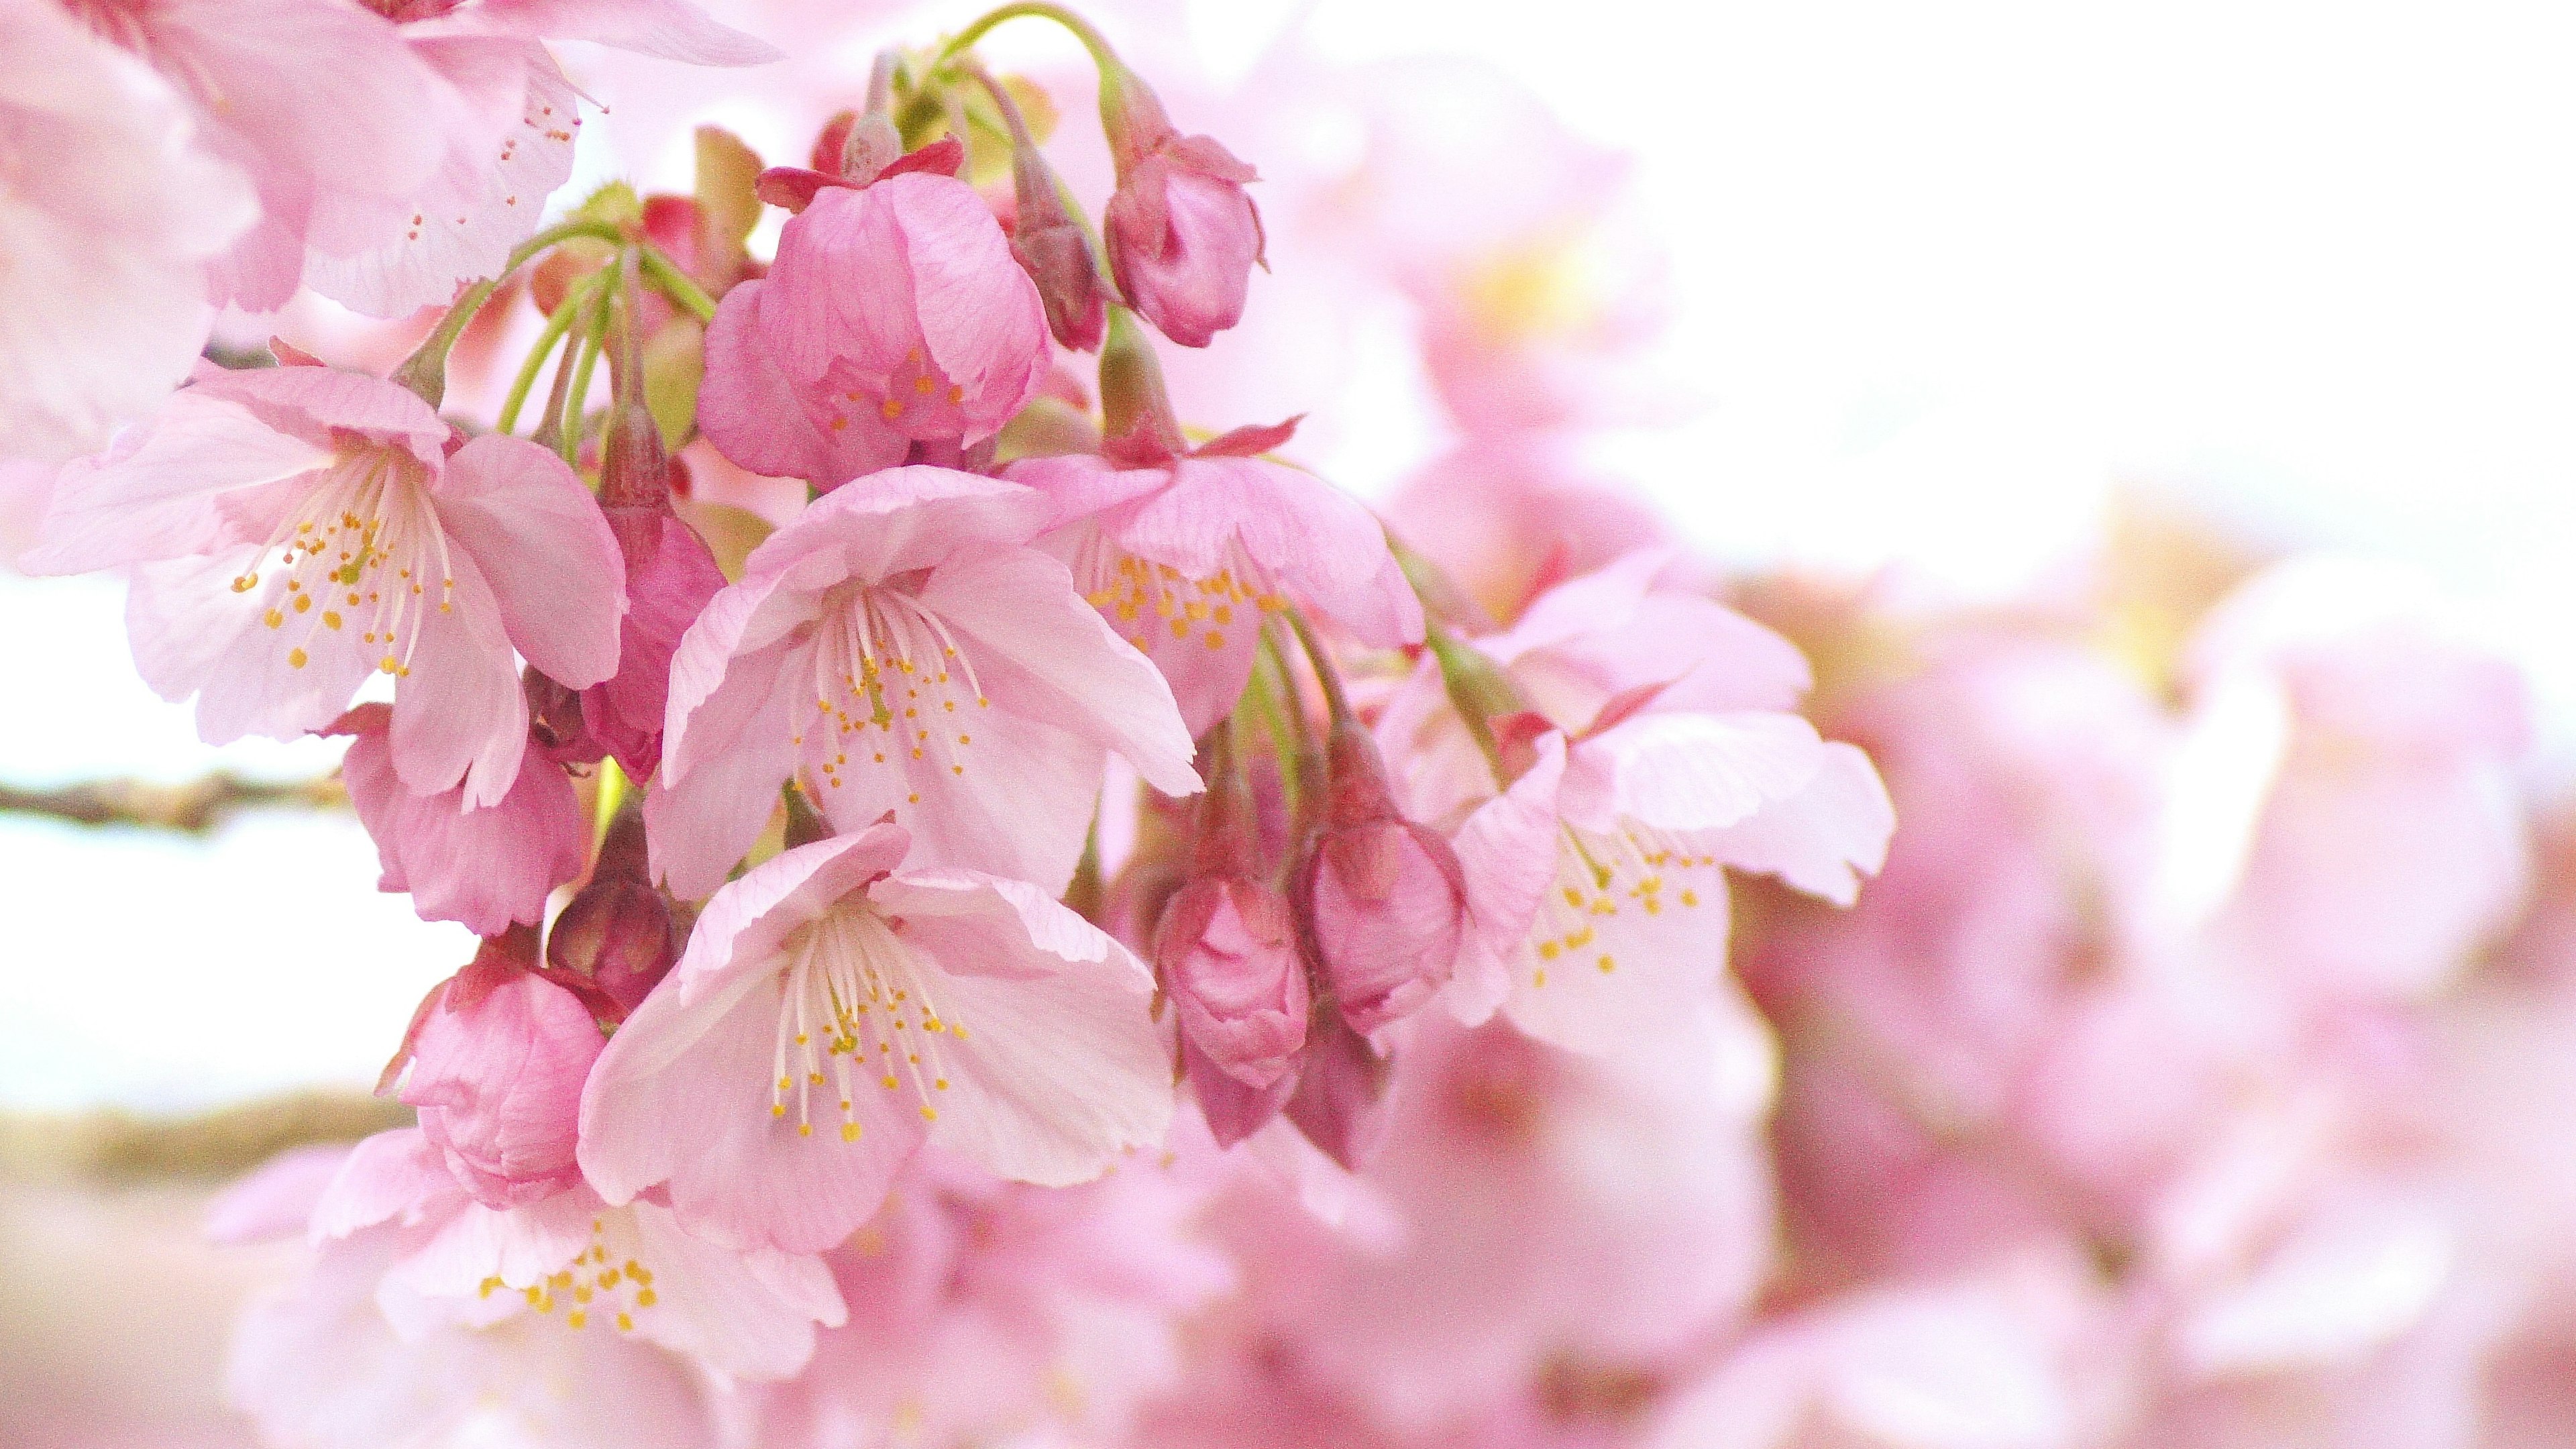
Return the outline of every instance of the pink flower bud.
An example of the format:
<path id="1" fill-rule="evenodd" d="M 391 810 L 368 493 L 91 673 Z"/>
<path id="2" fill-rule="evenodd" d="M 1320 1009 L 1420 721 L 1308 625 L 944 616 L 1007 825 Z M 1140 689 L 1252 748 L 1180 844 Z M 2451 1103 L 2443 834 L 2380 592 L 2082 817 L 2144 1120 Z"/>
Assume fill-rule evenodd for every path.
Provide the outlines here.
<path id="1" fill-rule="evenodd" d="M 1413 1012 L 1447 983 L 1460 949 L 1465 905 L 1463 874 L 1447 840 L 1396 812 L 1376 748 L 1363 728 L 1348 718 L 1335 723 L 1329 744 L 1327 824 L 1312 845 L 1298 877 L 1299 896 L 1315 955 L 1350 1027 L 1366 1035 Z"/>
<path id="2" fill-rule="evenodd" d="M 1120 179 L 1102 218 L 1113 276 L 1129 304 L 1172 341 L 1189 347 L 1206 347 L 1216 332 L 1235 326 L 1244 312 L 1250 268 L 1264 261 L 1265 239 L 1257 208 L 1243 188 L 1258 174 L 1211 137 L 1181 135 L 1173 129 L 1153 93 L 1130 73 L 1121 73 L 1104 89 L 1103 106 Z"/>
<path id="3" fill-rule="evenodd" d="M 1184 1033 L 1181 1052 L 1184 1074 L 1192 1085 L 1204 1119 L 1218 1147 L 1229 1147 L 1258 1131 L 1282 1110 L 1294 1093 L 1300 1078 L 1291 1070 L 1264 1087 L 1249 1086 L 1214 1063 L 1197 1048 Z"/>
<path id="4" fill-rule="evenodd" d="M 676 963 L 683 935 L 672 918 L 670 905 L 648 878 L 644 828 L 640 813 L 629 809 L 614 821 L 590 880 L 557 917 L 547 938 L 546 959 L 557 971 L 590 981 L 625 1011 L 632 1012 Z"/>
<path id="5" fill-rule="evenodd" d="M 1287 902 L 1275 889 L 1242 877 L 1203 876 L 1184 885 L 1167 907 L 1157 934 L 1155 959 L 1187 1039 L 1211 1064 L 1250 1088 L 1268 1088 L 1289 1073 L 1305 1040 L 1311 988 L 1297 954 Z"/>
<path id="6" fill-rule="evenodd" d="M 525 1205 L 573 1185 L 581 1177 L 575 1160 L 578 1111 L 582 1087 L 605 1042 L 592 1011 L 573 991 L 530 969 L 534 934 L 523 929 L 488 941 L 474 961 L 425 999 L 407 1046 L 412 1067 L 399 1099 L 418 1109 L 421 1129 L 458 1179 L 479 1201 L 493 1207 Z"/>

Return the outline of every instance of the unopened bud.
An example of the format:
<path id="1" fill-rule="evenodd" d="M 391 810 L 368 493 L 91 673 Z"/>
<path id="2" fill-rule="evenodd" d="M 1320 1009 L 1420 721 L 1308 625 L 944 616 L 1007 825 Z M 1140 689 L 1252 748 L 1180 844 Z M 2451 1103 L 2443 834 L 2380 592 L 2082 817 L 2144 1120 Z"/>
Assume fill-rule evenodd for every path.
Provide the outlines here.
<path id="1" fill-rule="evenodd" d="M 491 1207 L 519 1206 L 551 1195 L 580 1180 L 575 1155 L 580 1091 L 605 1042 L 593 1009 L 577 992 L 535 970 L 533 929 L 521 927 L 485 941 L 474 960 L 425 998 L 405 1043 L 410 1069 L 399 1098 L 417 1109 L 422 1133 L 442 1154 L 450 1170 L 477 1200 Z"/>
<path id="2" fill-rule="evenodd" d="M 1460 948 L 1465 912 L 1464 877 L 1449 842 L 1396 810 L 1374 743 L 1355 719 L 1336 720 L 1328 743 L 1327 816 L 1298 875 L 1299 900 L 1314 955 L 1350 1027 L 1366 1035 L 1409 1014 L 1430 999 L 1449 979 Z"/>
<path id="3" fill-rule="evenodd" d="M 1263 263 L 1266 243 L 1257 208 L 1244 189 L 1258 174 L 1211 137 L 1179 135 L 1143 81 L 1121 66 L 1104 68 L 1101 107 L 1118 174 L 1118 185 L 1103 214 L 1103 232 L 1113 276 L 1126 301 L 1176 344 L 1200 348 L 1242 319 L 1251 267 Z"/>
<path id="4" fill-rule="evenodd" d="M 641 813 L 631 809 L 621 811 L 613 823 L 590 880 L 557 917 L 546 944 L 546 960 L 559 972 L 590 981 L 625 1012 L 633 1012 L 676 962 L 681 943 L 669 904 L 649 880 Z"/>
<path id="5" fill-rule="evenodd" d="M 1200 877 L 1183 886 L 1166 907 L 1156 938 L 1155 961 L 1186 1037 L 1214 1066 L 1251 1088 L 1267 1088 L 1289 1073 L 1304 1042 L 1311 1001 L 1306 972 L 1298 958 L 1288 904 L 1278 892 L 1262 882 L 1238 877 Z"/>

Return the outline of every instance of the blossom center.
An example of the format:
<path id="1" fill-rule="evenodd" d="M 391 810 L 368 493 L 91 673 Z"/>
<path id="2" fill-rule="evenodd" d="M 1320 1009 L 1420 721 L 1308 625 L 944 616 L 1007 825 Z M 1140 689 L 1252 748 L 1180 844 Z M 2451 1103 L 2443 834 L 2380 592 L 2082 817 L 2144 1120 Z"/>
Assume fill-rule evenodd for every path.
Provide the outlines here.
<path id="1" fill-rule="evenodd" d="M 416 477 L 417 464 L 386 449 L 373 450 L 322 471 L 315 486 L 284 516 L 231 587 L 236 594 L 260 588 L 264 577 L 283 576 L 283 588 L 269 587 L 261 623 L 284 637 L 295 624 L 287 656 L 290 666 L 303 669 L 319 642 L 346 647 L 351 624 L 379 671 L 404 676 L 428 611 L 452 612 L 454 583 L 449 547 L 443 528 Z M 434 601 L 427 592 L 434 580 L 439 591 Z"/>
<path id="2" fill-rule="evenodd" d="M 857 1102 L 871 1081 L 877 1090 L 911 1096 L 925 1120 L 936 1120 L 935 1095 L 949 1089 L 942 1039 L 966 1040 L 967 1030 L 940 1011 L 928 988 L 929 973 L 889 921 L 871 905 L 839 906 L 799 932 L 788 945 L 774 1049 L 771 1116 L 779 1120 L 795 1114 L 799 1136 L 812 1136 L 817 1094 L 823 1098 L 826 1116 L 837 1110 L 842 1141 L 855 1141 L 862 1134 Z"/>
<path id="3" fill-rule="evenodd" d="M 1211 651 L 1225 648 L 1229 628 L 1259 629 L 1261 615 L 1286 607 L 1287 601 L 1268 570 L 1249 557 L 1238 541 L 1230 541 L 1215 574 L 1195 579 L 1172 565 L 1155 563 L 1122 549 L 1097 530 L 1085 540 L 1071 570 L 1085 599 L 1111 623 L 1114 630 L 1140 651 L 1150 650 L 1167 633 L 1171 643 L 1185 642 L 1195 636 Z M 1248 608 L 1251 616 L 1238 624 L 1238 614 Z"/>
<path id="4" fill-rule="evenodd" d="M 570 1265 L 518 1290 L 529 1309 L 546 1316 L 562 1307 L 567 1328 L 579 1331 L 595 1323 L 624 1332 L 634 1332 L 639 1316 L 659 1304 L 654 1271 L 643 1263 L 642 1237 L 630 1209 L 612 1209 L 593 1220 L 590 1244 Z M 481 1282 L 478 1294 L 487 1299 L 506 1286 L 499 1276 L 490 1276 Z"/>
<path id="5" fill-rule="evenodd" d="M 1618 968 L 1617 958 L 1596 939 L 1602 921 L 1633 911 L 1650 916 L 1699 909 L 1712 894 L 1723 890 L 1722 869 L 1713 853 L 1693 848 L 1682 836 L 1622 820 L 1614 831 L 1602 834 L 1562 824 L 1556 874 L 1544 896 L 1529 939 L 1536 962 L 1530 967 L 1532 987 L 1545 988 L 1552 965 L 1588 966 L 1607 976 Z"/>
<path id="6" fill-rule="evenodd" d="M 938 616 L 901 588 L 851 584 L 827 598 L 815 640 L 812 683 L 815 706 L 809 725 L 793 739 L 828 788 L 844 785 L 853 749 L 866 753 L 864 764 L 885 766 L 890 759 L 946 765 L 953 775 L 964 776 L 974 738 L 966 723 L 970 712 L 991 707 L 970 663 Z"/>

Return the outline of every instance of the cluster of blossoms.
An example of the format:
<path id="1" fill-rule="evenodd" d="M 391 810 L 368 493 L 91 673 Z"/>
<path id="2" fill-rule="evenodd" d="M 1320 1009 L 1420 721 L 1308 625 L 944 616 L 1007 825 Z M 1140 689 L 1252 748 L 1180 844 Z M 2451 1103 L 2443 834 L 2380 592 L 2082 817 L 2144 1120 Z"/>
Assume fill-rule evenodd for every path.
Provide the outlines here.
<path id="1" fill-rule="evenodd" d="M 1354 184 L 1278 197 L 1268 224 L 1388 258 L 1455 441 L 1378 514 L 1292 462 L 1298 420 L 1179 416 L 1255 299 L 1269 241 L 1255 168 L 1175 115 L 1092 26 L 1048 4 L 1009 4 L 929 48 L 891 50 L 794 166 L 702 129 L 693 196 L 604 191 L 544 225 L 580 119 L 545 39 L 586 39 L 698 64 L 756 64 L 772 52 L 676 1 L 0 0 L 0 220 L 62 269 L 0 268 L 0 353 L 61 357 L 4 406 L 12 453 L 61 461 L 32 571 L 124 570 L 137 668 L 213 740 L 346 736 L 343 779 L 391 890 L 482 941 L 402 1031 L 381 1084 L 417 1125 L 276 1159 L 221 1202 L 220 1237 L 304 1240 L 309 1269 L 239 1326 L 229 1394 L 274 1446 L 1588 1446 L 1947 1449 L 2544 1444 L 2569 1409 L 2569 1178 L 2550 1110 L 2567 1099 L 2576 902 L 2541 893 L 2517 775 L 2527 707 L 2517 673 L 2386 579 L 2294 563 L 2210 600 L 2094 599 L 2007 618 L 1907 614 L 1821 586 L 1724 587 L 1643 508 L 1563 463 L 1640 321 L 1630 297 L 1568 300 L 1614 170 L 1480 77 L 1384 76 L 1385 136 L 1468 114 L 1508 159 L 1467 208 L 1352 227 Z M 390 377 L 333 367 L 280 339 L 252 366 L 196 361 L 212 306 L 273 307 L 301 288 L 380 314 L 442 309 Z M 1041 147 L 1054 107 L 976 57 L 993 25 L 1037 17 L 1070 29 L 1093 61 L 1112 181 L 1097 224 Z M 441 412 L 469 328 L 525 296 L 544 317 L 490 424 Z M 166 184 L 109 197 L 43 188 L 46 167 L 146 166 Z M 755 530 L 705 496 L 759 478 L 793 495 Z M 1395 144 L 1372 153 L 1390 195 L 1434 165 Z M 747 247 L 765 207 L 785 214 L 768 258 Z"/>

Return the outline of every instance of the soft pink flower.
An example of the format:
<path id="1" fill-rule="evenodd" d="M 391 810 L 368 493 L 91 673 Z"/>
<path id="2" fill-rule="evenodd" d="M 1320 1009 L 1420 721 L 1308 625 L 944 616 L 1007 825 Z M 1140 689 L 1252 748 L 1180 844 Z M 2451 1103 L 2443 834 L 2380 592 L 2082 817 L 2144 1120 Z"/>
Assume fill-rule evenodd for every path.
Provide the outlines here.
<path id="1" fill-rule="evenodd" d="M 306 1280 L 251 1312 L 236 1339 L 228 1389 L 275 1442 L 338 1448 L 499 1436 L 502 1443 L 701 1447 L 713 1438 L 706 1378 L 775 1379 L 795 1372 L 811 1354 L 816 1326 L 843 1322 L 844 1306 L 823 1263 L 812 1257 L 717 1248 L 680 1230 L 667 1209 L 646 1202 L 611 1208 L 580 1185 L 524 1206 L 488 1208 L 468 1196 L 418 1129 L 380 1133 L 353 1148 L 310 1214 L 317 1259 Z"/>
<path id="2" fill-rule="evenodd" d="M 997 220 L 971 187 L 948 176 L 912 172 L 861 187 L 827 186 L 785 226 L 770 273 L 727 292 L 706 339 L 707 370 L 700 396 L 700 425 L 725 456 L 758 473 L 804 477 L 824 490 L 901 463 L 920 445 L 931 461 L 955 461 L 959 450 L 989 439 L 1036 391 L 1049 361 L 1048 327 L 1036 288 L 1012 256 Z"/>
<path id="3" fill-rule="evenodd" d="M 248 185 L 192 144 L 192 123 L 180 98 L 141 62 L 94 38 L 49 0 L 12 0 L 0 5 L 0 130 L 11 148 L 10 183 L 0 198 L 0 250 L 12 259 L 0 278 L 0 368 L 11 380 L 0 417 L 0 455 L 55 461 L 103 445 L 115 423 L 144 414 L 183 378 L 203 342 L 210 316 L 203 264 L 253 223 L 258 213 Z"/>
<path id="4" fill-rule="evenodd" d="M 940 468 L 889 470 L 820 500 L 751 554 L 742 581 L 718 594 L 684 638 L 674 660 L 663 765 L 647 805 L 656 869 L 678 895 L 705 895 L 755 840 L 790 774 L 839 830 L 857 829 L 890 812 L 911 829 L 919 862 L 989 870 L 1059 891 L 1072 874 L 1112 749 L 1165 793 L 1194 792 L 1193 747 L 1160 676 L 1083 605 L 1061 563 L 1024 544 L 1050 512 L 1045 497 L 1015 484 Z"/>
<path id="5" fill-rule="evenodd" d="M 1087 1443 L 1111 1443 L 1139 1397 L 1177 1386 L 1184 1316 L 1230 1284 L 1230 1264 L 1194 1235 L 1187 1218 L 1201 1198 L 1185 1171 L 1138 1157 L 1096 1183 L 1060 1189 L 1004 1183 L 933 1150 L 920 1155 L 880 1211 L 829 1259 L 853 1312 L 849 1324 L 821 1335 L 814 1360 L 799 1378 L 752 1395 L 758 1442 L 773 1449 L 827 1449 L 882 1440 L 929 1445 L 1020 1443 L 1052 1433 Z"/>
<path id="6" fill-rule="evenodd" d="M 273 310 L 289 300 L 304 275 L 309 247 L 334 213 L 391 213 L 435 178 L 447 157 L 447 125 L 464 105 L 456 90 L 406 44 L 391 23 L 359 7 L 321 0 L 83 0 L 77 8 L 100 34 L 143 57 L 189 99 L 208 149 L 246 174 L 259 196 L 260 221 L 212 267 L 213 298 L 252 311 Z"/>
<path id="7" fill-rule="evenodd" d="M 2509 923 L 2529 884 L 2531 854 L 2513 770 L 2530 744 L 2528 687 L 2515 665 L 2453 623 L 2421 581 L 2397 571 L 2320 558 L 2289 563 L 2259 576 L 2215 610 L 2192 645 L 2196 703 L 2177 778 L 2178 809 L 2235 826 L 2235 835 L 2177 833 L 2169 848 L 2216 887 L 2178 905 L 2213 905 L 2207 920 L 2223 944 L 2322 994 L 2412 997 L 2440 987 Z"/>
<path id="8" fill-rule="evenodd" d="M 1172 1104 L 1169 1065 L 1147 1013 L 1152 977 L 1127 950 L 1033 887 L 967 870 L 899 871 L 910 842 L 903 828 L 888 824 L 783 852 L 717 893 L 699 919 L 679 968 L 619 1029 L 584 1092 L 580 1162 L 587 1177 L 617 1203 L 656 1190 L 695 1228 L 731 1241 L 817 1251 L 837 1243 L 878 1208 L 895 1170 L 930 1139 L 1005 1177 L 1051 1185 L 1082 1181 L 1103 1171 L 1122 1148 L 1160 1141 Z"/>
<path id="9" fill-rule="evenodd" d="M 1189 1041 L 1208 1062 L 1251 1088 L 1268 1087 L 1289 1072 L 1304 1041 L 1309 1007 L 1309 989 L 1285 898 L 1264 883 L 1246 878 L 1202 877 L 1184 885 L 1165 908 L 1158 926 L 1156 961 Z"/>
<path id="10" fill-rule="evenodd" d="M 478 1203 L 494 1208 L 530 1205 L 580 1183 L 574 1148 L 582 1086 L 605 1041 L 591 1007 L 553 980 L 478 956 L 477 961 L 432 991 L 406 1044 L 411 1066 L 398 1095 L 418 1111 L 420 1131 Z"/>
<path id="11" fill-rule="evenodd" d="M 546 39 L 586 40 L 701 65 L 753 65 L 780 58 L 777 50 L 715 22 L 685 0 L 465 0 L 374 0 L 372 7 L 397 22 L 412 53 L 445 84 L 434 125 L 447 144 L 440 164 L 423 186 L 396 198 L 325 196 L 317 208 L 305 280 L 318 291 L 369 315 L 392 317 L 448 300 L 459 284 L 499 273 L 513 247 L 536 231 L 548 198 L 571 174 L 580 96 L 542 42 Z"/>
<path id="12" fill-rule="evenodd" d="M 579 878 L 587 862 L 590 827 L 566 773 L 531 741 L 506 795 L 487 808 L 469 808 L 462 785 L 436 794 L 415 794 L 396 775 L 391 732 L 392 709 L 379 703 L 358 706 L 325 732 L 355 735 L 341 766 L 353 808 L 377 845 L 382 871 L 379 890 L 409 893 L 422 919 L 458 921 L 482 936 L 496 935 L 513 923 L 540 924 L 552 889 Z"/>
<path id="13" fill-rule="evenodd" d="M 1655 589 L 1660 557 L 1640 554 L 1543 595 L 1511 631 L 1476 643 L 1539 712 L 1519 775 L 1502 790 L 1447 698 L 1436 664 L 1427 659 L 1388 706 L 1378 729 L 1417 819 L 1460 822 L 1454 842 L 1468 881 L 1473 924 L 1450 1000 L 1465 1021 L 1480 1021 L 1499 1005 L 1526 1031 L 1581 1050 L 1610 1051 L 1677 1039 L 1712 1012 L 1728 939 L 1726 867 L 1772 874 L 1803 891 L 1847 904 L 1882 859 L 1894 821 L 1884 790 L 1865 755 L 1848 745 L 1822 741 L 1807 721 L 1787 711 L 1807 682 L 1804 660 L 1779 637 L 1703 598 Z"/>
<path id="14" fill-rule="evenodd" d="M 1458 856 L 1441 835 L 1401 815 L 1393 805 L 1384 768 L 1366 729 L 1349 720 L 1335 722 L 1330 733 L 1323 821 L 1295 880 L 1312 950 L 1340 1014 L 1356 1032 L 1371 1034 L 1411 1013 L 1446 985 L 1455 966 L 1466 921 L 1466 891 Z"/>
<path id="15" fill-rule="evenodd" d="M 1242 1308 L 1309 1377 L 1365 1406 L 1388 1429 L 1421 1434 L 1546 1391 L 1551 1374 L 1660 1375 L 1744 1313 L 1770 1258 L 1770 1199 L 1760 1135 L 1773 1061 L 1769 1039 L 1740 997 L 1729 997 L 1725 1030 L 1695 1059 L 1630 1062 L 1570 1054 L 1495 1025 L 1471 1032 L 1426 1014 L 1398 1060 L 1384 1147 L 1359 1177 L 1393 1217 L 1381 1230 L 1327 1226 L 1263 1168 L 1246 1163 L 1209 1218 L 1243 1266 L 1249 1291 Z"/>
<path id="16" fill-rule="evenodd" d="M 2109 1442 L 2127 1366 L 2107 1351 L 2118 1343 L 2084 1264 L 2065 1256 L 2033 1255 L 1950 1281 L 1888 1284 L 1815 1305 L 1750 1335 L 1710 1374 L 1677 1397 L 1645 1441 L 1653 1449 L 1794 1449 L 1821 1444 L 1869 1445 L 1876 1449 L 2080 1449 Z"/>
<path id="17" fill-rule="evenodd" d="M 1422 613 L 1374 518 L 1356 501 L 1305 472 L 1260 458 L 1213 455 L 1179 457 L 1157 466 L 1125 469 L 1094 455 L 1071 455 L 1015 462 L 1007 476 L 1045 492 L 1056 505 L 1050 550 L 1069 561 L 1080 590 L 1113 626 L 1161 667 L 1192 730 L 1202 731 L 1230 712 L 1250 675 L 1264 616 L 1287 604 L 1334 623 L 1366 646 L 1391 647 L 1421 642 Z"/>
<path id="18" fill-rule="evenodd" d="M 1568 578 L 1600 568 L 1624 554 L 1672 544 L 1671 527 L 1638 492 L 1592 476 L 1567 455 L 1571 450 L 1533 433 L 1515 432 L 1469 439 L 1404 480 L 1383 509 L 1389 526 L 1407 544 L 1435 562 L 1496 618 L 1513 618 L 1537 595 Z"/>
<path id="19" fill-rule="evenodd" d="M 389 734 L 393 764 L 405 788 L 433 795 L 463 786 L 465 805 L 479 809 L 504 800 L 527 750 L 528 713 L 513 650 L 555 680 L 580 688 L 613 671 L 624 578 L 616 545 L 586 487 L 556 455 L 521 439 L 489 434 L 456 446 L 451 427 L 414 394 L 373 376 L 294 366 L 239 372 L 209 370 L 104 456 L 70 464 L 58 482 L 45 544 L 27 562 L 46 573 L 138 564 L 127 616 L 140 673 L 166 699 L 197 695 L 200 734 L 215 744 L 254 734 L 287 739 L 330 723 L 371 671 L 399 677 Z"/>
<path id="20" fill-rule="evenodd" d="M 1243 316 L 1251 267 L 1263 261 L 1264 239 L 1258 210 L 1243 187 L 1256 173 L 1209 137 L 1170 134 L 1126 172 L 1103 214 L 1104 239 L 1113 275 L 1125 299 L 1169 339 L 1186 347 L 1206 347 L 1216 333 L 1234 326 Z"/>

